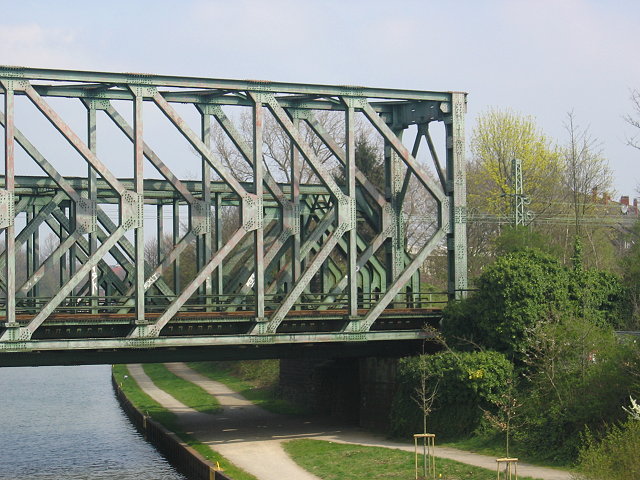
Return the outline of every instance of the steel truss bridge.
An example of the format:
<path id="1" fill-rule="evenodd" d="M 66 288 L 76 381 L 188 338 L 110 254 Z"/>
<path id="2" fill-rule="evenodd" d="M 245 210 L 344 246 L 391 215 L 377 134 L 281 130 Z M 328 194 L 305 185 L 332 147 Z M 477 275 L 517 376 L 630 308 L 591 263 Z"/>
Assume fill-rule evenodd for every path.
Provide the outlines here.
<path id="1" fill-rule="evenodd" d="M 155 359 L 282 355 L 312 346 L 344 352 L 382 352 L 387 346 L 415 344 L 425 338 L 423 326 L 428 319 L 437 319 L 443 301 L 464 295 L 466 288 L 466 195 L 464 155 L 464 118 L 467 94 L 340 86 L 5 67 L 0 67 L 3 105 L 0 121 L 4 131 L 4 173 L 0 179 L 0 227 L 5 231 L 1 287 L 0 365 L 92 363 Z M 162 115 L 198 156 L 190 155 L 202 171 L 198 180 L 181 180 L 154 150 L 154 128 L 147 128 L 143 112 L 153 109 Z M 404 204 L 411 178 L 433 202 L 432 228 L 426 242 L 407 253 Z M 364 120 L 384 141 L 384 185 L 378 185 L 356 166 L 356 116 Z M 64 155 L 45 156 L 42 151 L 48 140 L 20 128 L 18 111 L 29 107 L 38 120 L 46 119 L 83 167 L 72 176 L 61 173 L 68 161 Z M 271 116 L 291 147 L 289 181 L 274 178 L 264 162 L 265 116 Z M 447 249 L 449 284 L 445 297 L 420 292 L 419 269 L 435 250 Z M 97 152 L 106 151 L 97 122 L 109 121 L 130 145 L 129 155 L 118 160 L 134 173 L 122 179 L 112 172 L 120 167 Z M 217 123 L 251 171 L 250 179 L 241 180 L 218 156 L 212 143 L 212 125 Z M 428 127 L 433 122 L 443 122 L 445 160 L 442 166 Z M 329 132 L 317 116 L 325 110 L 341 117 L 339 134 Z M 338 171 L 321 161 L 309 140 L 309 133 L 329 151 Z M 67 103 L 83 106 L 83 121 L 65 122 Z M 250 112 L 250 139 L 238 126 L 238 116 L 229 110 Z M 147 221 L 146 240 L 155 242 L 153 262 L 145 252 L 145 218 L 154 217 L 153 229 Z M 57 240 L 46 256 L 40 241 L 46 232 L 53 232 Z M 416 160 L 420 148 L 427 148 L 431 169 Z M 191 250 L 196 257 L 185 281 L 185 256 Z M 403 144 L 403 131 L 416 132 L 411 148 Z M 53 275 L 56 287 L 45 295 L 43 282 Z M 313 180 L 302 184 L 302 167 L 311 168 Z M 27 169 L 27 161 L 38 175 L 16 174 Z M 197 122 L 183 112 L 189 106 Z"/>

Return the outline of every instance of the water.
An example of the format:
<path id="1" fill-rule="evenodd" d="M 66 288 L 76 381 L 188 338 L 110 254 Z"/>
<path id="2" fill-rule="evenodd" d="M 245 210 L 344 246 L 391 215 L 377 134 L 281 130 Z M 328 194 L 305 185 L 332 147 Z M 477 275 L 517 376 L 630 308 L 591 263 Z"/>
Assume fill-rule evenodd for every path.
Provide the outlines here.
<path id="1" fill-rule="evenodd" d="M 144 441 L 122 412 L 112 390 L 110 379 L 110 366 L 81 366 L 68 367 L 0 368 L 0 480 L 16 479 L 125 480 L 184 480 L 152 446 Z"/>

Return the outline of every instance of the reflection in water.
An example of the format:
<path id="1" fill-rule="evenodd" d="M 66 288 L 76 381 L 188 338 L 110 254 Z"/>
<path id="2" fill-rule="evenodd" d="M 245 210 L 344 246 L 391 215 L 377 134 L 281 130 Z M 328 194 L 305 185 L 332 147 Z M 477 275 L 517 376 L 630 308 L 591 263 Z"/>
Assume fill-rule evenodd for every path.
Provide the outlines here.
<path id="1" fill-rule="evenodd" d="M 110 382 L 110 366 L 81 366 L 68 367 L 0 368 L 0 479 L 43 479 L 140 480 L 144 479 L 173 480 L 184 479 L 132 427 L 117 403 Z"/>

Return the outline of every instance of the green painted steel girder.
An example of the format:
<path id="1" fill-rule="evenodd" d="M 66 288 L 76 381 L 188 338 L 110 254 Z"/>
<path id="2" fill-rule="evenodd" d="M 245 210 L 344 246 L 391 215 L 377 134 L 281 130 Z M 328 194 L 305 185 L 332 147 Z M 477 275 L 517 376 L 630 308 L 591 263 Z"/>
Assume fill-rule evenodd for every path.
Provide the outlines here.
<path id="1" fill-rule="evenodd" d="M 313 345 L 423 340 L 422 323 L 440 315 L 442 298 L 460 298 L 466 293 L 466 184 L 464 168 L 464 129 L 466 94 L 381 88 L 44 69 L 0 66 L 0 83 L 4 106 L 0 119 L 4 135 L 4 174 L 0 176 L 0 229 L 6 235 L 0 265 L 4 272 L 0 287 L 0 367 L 10 355 L 47 355 L 51 360 L 62 351 L 127 353 L 137 349 L 165 352 L 175 349 L 263 346 Z M 182 179 L 162 159 L 148 146 L 154 143 L 153 132 L 143 126 L 144 111 L 158 110 L 193 148 L 203 165 L 198 179 Z M 86 174 L 63 175 L 55 169 L 63 160 L 50 161 L 35 147 L 45 140 L 32 131 L 28 139 L 16 123 L 16 111 L 29 101 L 86 163 Z M 356 163 L 356 115 L 385 143 L 385 187 L 377 186 Z M 425 243 L 412 252 L 406 250 L 405 200 L 414 193 L 430 199 L 434 208 Z M 431 253 L 444 247 L 448 257 L 448 291 L 434 298 L 419 291 L 419 269 Z M 107 161 L 98 153 L 107 150 L 97 118 L 108 120 L 132 147 L 131 157 Z M 86 109 L 86 129 L 76 132 L 50 104 L 49 98 L 79 103 Z M 277 135 L 284 152 L 277 161 L 284 171 L 275 175 L 267 167 L 264 148 L 266 135 Z M 213 135 L 215 124 L 243 164 L 245 176 L 238 176 L 239 165 L 224 163 L 215 152 L 221 137 Z M 16 143 L 46 175 L 15 175 Z M 431 122 L 444 122 L 444 169 L 428 127 Z M 196 128 L 174 107 L 177 103 L 191 105 L 201 121 Z M 424 138 L 436 178 L 417 158 Z M 329 110 L 341 119 L 328 129 L 317 112 Z M 412 149 L 403 144 L 403 131 L 418 128 Z M 121 178 L 112 173 L 126 162 L 135 177 Z M 132 124 L 115 107 L 131 106 Z M 40 247 L 46 234 L 54 238 L 46 252 Z M 421 190 L 411 193 L 408 185 L 415 177 Z M 266 115 L 276 121 L 275 130 L 267 131 Z M 246 112 L 250 122 L 240 122 L 239 110 Z M 154 220 L 154 229 L 145 228 L 145 220 Z M 319 148 L 328 152 L 327 158 L 318 156 Z"/>

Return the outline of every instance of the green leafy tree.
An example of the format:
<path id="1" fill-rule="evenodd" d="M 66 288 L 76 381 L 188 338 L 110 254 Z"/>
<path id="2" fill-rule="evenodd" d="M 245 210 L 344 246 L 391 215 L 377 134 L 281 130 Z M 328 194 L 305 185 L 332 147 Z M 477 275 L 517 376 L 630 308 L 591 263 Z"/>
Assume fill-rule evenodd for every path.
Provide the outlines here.
<path id="1" fill-rule="evenodd" d="M 381 153 L 377 145 L 368 139 L 363 133 L 357 136 L 355 144 L 355 162 L 357 167 L 365 176 L 368 179 L 382 191 L 384 191 L 385 175 L 384 164 Z"/>
<path id="2" fill-rule="evenodd" d="M 517 159 L 521 160 L 524 189 L 524 194 L 532 201 L 527 207 L 538 217 L 558 209 L 563 193 L 561 178 L 562 164 L 558 148 L 540 129 L 533 118 L 510 110 L 491 109 L 481 113 L 471 135 L 471 158 L 467 166 L 467 184 L 469 212 L 472 219 L 468 226 L 469 263 L 470 277 L 476 277 L 483 271 L 484 267 L 495 259 L 496 253 L 495 247 L 501 246 L 493 241 L 504 232 L 504 223 L 512 220 L 515 185 L 512 169 L 512 160 Z"/>
<path id="3" fill-rule="evenodd" d="M 517 226 L 504 228 L 497 237 L 494 242 L 495 253 L 499 256 L 529 249 L 535 249 L 558 258 L 561 252 L 548 236 L 541 232 L 535 230 L 530 227 Z"/>

